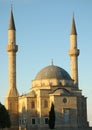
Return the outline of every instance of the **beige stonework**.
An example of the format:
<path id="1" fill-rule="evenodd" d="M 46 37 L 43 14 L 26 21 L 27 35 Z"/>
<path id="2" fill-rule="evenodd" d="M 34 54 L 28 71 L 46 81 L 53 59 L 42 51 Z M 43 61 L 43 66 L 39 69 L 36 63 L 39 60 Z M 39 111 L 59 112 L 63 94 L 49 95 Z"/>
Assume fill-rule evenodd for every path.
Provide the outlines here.
<path id="1" fill-rule="evenodd" d="M 78 59 L 79 53 L 79 49 L 77 49 L 77 36 L 75 35 L 70 35 L 70 48 L 69 52 L 70 58 L 70 62 L 71 66 L 70 64 L 71 68 L 71 77 L 74 81 L 75 86 L 78 87 Z"/>

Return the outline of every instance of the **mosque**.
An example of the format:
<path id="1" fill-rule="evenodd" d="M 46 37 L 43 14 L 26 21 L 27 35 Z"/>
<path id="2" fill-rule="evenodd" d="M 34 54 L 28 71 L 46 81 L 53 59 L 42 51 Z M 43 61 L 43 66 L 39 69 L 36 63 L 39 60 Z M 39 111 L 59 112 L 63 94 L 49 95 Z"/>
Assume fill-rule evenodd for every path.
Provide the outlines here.
<path id="1" fill-rule="evenodd" d="M 12 125 L 10 129 L 13 130 L 25 130 L 23 129 L 30 130 L 38 130 L 45 129 L 43 130 L 49 129 L 48 127 L 49 113 L 51 106 L 52 102 L 54 104 L 56 121 L 55 119 L 55 128 L 78 128 L 76 129 L 82 128 L 84 129 L 89 127 L 89 124 L 87 120 L 87 112 L 86 97 L 82 94 L 82 90 L 79 89 L 78 82 L 78 60 L 79 52 L 80 52 L 77 46 L 77 34 L 75 22 L 74 17 L 74 15 L 72 19 L 72 23 L 70 35 L 70 47 L 69 51 L 70 61 L 71 75 L 65 70 L 59 66 L 55 66 L 52 61 L 52 64 L 40 70 L 32 81 L 32 85 L 29 92 L 23 95 L 19 95 L 16 85 L 16 54 L 18 50 L 18 46 L 16 43 L 16 30 L 13 13 L 12 8 L 11 8 L 9 25 L 8 30 L 8 42 L 7 46 L 8 60 L 8 81 L 9 81 L 7 94 L 5 98 L 5 106 L 9 112 L 11 120 Z"/>

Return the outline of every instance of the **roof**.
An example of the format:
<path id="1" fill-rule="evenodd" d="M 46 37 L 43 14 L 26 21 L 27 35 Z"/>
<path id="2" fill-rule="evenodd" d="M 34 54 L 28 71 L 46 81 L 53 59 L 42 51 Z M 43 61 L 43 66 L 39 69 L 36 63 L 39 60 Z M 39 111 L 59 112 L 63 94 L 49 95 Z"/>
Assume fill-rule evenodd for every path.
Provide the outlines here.
<path id="1" fill-rule="evenodd" d="M 8 30 L 16 30 L 14 20 L 12 9 L 11 7 L 11 9 L 10 20 Z"/>
<path id="2" fill-rule="evenodd" d="M 69 34 L 73 35 L 77 35 L 76 27 L 74 18 L 74 14 L 72 20 L 71 33 Z"/>
<path id="3" fill-rule="evenodd" d="M 35 80 L 45 79 L 49 79 L 54 78 L 59 79 L 63 80 L 61 79 L 70 80 L 71 80 L 71 78 L 69 74 L 63 69 L 59 67 L 54 65 L 49 65 L 51 66 L 48 66 L 44 68 L 40 71 L 38 73 L 35 78 Z"/>

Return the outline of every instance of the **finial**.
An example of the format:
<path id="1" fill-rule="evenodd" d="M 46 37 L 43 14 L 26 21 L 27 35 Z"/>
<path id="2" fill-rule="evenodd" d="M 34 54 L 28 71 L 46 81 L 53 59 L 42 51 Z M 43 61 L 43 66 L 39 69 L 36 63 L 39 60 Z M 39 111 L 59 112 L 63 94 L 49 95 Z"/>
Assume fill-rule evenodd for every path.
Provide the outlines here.
<path id="1" fill-rule="evenodd" d="M 73 19 L 74 17 L 74 10 L 73 12 Z"/>
<path id="2" fill-rule="evenodd" d="M 11 11 L 13 8 L 13 0 L 10 1 L 11 5 Z"/>
<path id="3" fill-rule="evenodd" d="M 51 59 L 51 65 L 53 65 L 53 59 Z"/>

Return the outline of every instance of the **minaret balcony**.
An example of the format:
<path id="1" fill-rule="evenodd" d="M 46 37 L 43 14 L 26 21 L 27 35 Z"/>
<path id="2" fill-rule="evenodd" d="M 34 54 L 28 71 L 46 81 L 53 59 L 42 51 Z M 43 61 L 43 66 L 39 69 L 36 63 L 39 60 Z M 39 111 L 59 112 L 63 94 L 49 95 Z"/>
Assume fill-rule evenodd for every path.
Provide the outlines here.
<path id="1" fill-rule="evenodd" d="M 69 50 L 69 55 L 72 56 L 78 56 L 80 52 L 80 50 L 78 49 L 71 49 L 73 50 Z"/>
<path id="2" fill-rule="evenodd" d="M 18 50 L 18 45 L 11 44 L 13 45 L 7 45 L 7 47 L 6 48 L 8 52 L 17 52 Z"/>

